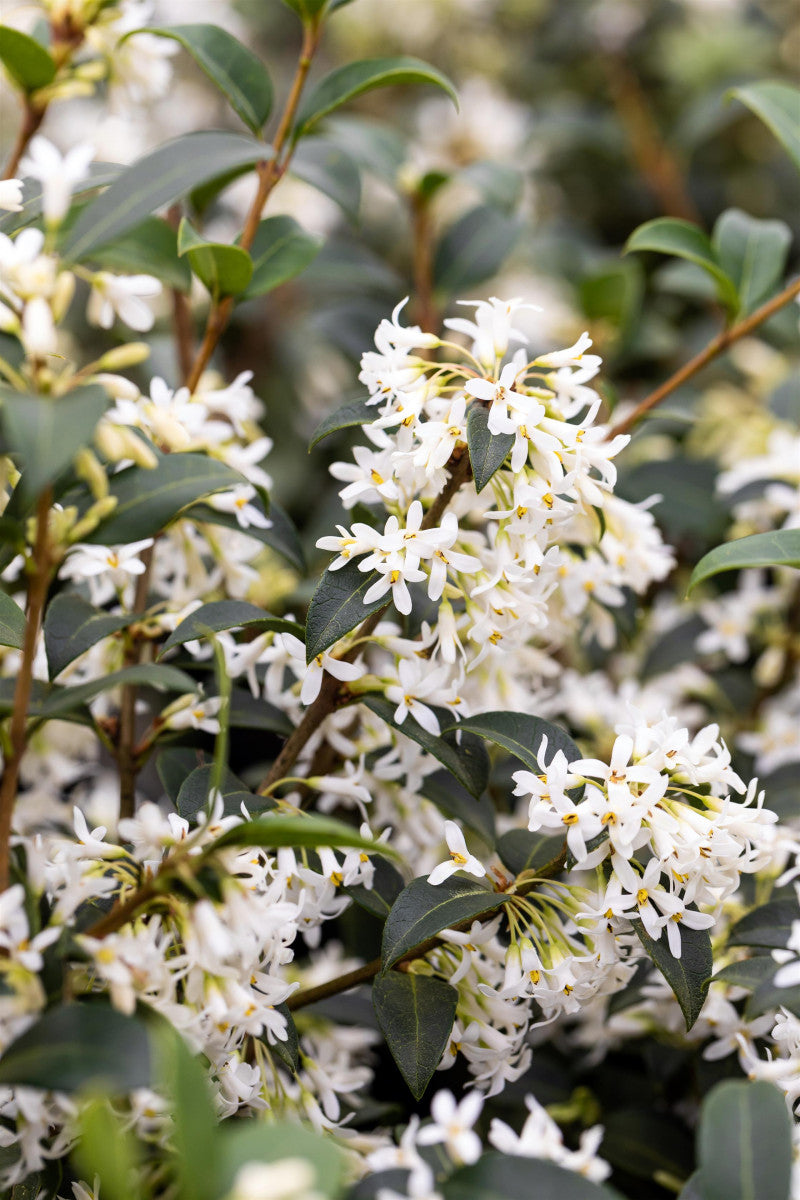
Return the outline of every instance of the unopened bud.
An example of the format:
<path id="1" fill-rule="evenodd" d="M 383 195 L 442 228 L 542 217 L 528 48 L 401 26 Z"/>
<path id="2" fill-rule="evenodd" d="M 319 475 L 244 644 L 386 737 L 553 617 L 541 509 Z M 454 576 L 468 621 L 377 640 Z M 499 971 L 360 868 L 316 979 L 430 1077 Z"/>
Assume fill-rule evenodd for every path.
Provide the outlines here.
<path id="1" fill-rule="evenodd" d="M 146 360 L 150 354 L 150 348 L 148 344 L 143 342 L 132 342 L 111 349 L 98 360 L 96 365 L 100 371 L 115 371 L 135 366 Z M 138 388 L 134 394 L 138 395 Z"/>
<path id="2" fill-rule="evenodd" d="M 108 495 L 109 488 L 108 477 L 106 472 L 94 453 L 90 448 L 85 447 L 76 454 L 74 464 L 78 476 L 87 483 L 95 499 L 99 500 Z"/>
<path id="3" fill-rule="evenodd" d="M 98 525 L 112 513 L 117 505 L 117 497 L 108 495 L 94 502 L 86 512 L 81 519 L 76 522 L 69 533 L 69 542 L 74 544 L 83 540 L 96 529 Z"/>
<path id="4" fill-rule="evenodd" d="M 143 469 L 154 469 L 159 462 L 153 450 L 131 428 L 116 425 L 104 420 L 98 425 L 93 439 L 97 448 L 109 461 L 116 462 L 131 460 Z"/>
<path id="5" fill-rule="evenodd" d="M 105 61 L 101 59 L 95 59 L 77 65 L 73 70 L 73 78 L 93 82 L 97 82 L 105 78 L 108 72 L 108 69 Z"/>
<path id="6" fill-rule="evenodd" d="M 62 320 L 73 298 L 75 287 L 74 275 L 68 271 L 61 271 L 57 278 L 53 294 L 50 301 L 55 321 L 58 322 Z"/>
<path id="7" fill-rule="evenodd" d="M 134 383 L 123 376 L 102 372 L 93 375 L 93 381 L 103 386 L 114 399 L 126 399 L 136 402 L 140 396 L 140 391 Z"/>

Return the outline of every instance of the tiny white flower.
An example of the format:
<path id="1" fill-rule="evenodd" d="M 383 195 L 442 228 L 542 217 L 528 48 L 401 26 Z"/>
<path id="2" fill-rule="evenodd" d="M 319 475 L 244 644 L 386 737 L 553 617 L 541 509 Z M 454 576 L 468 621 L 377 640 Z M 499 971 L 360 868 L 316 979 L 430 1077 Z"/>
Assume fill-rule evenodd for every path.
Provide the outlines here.
<path id="1" fill-rule="evenodd" d="M 0 209 L 12 212 L 17 212 L 22 211 L 22 203 L 23 185 L 21 180 L 17 179 L 7 179 L 0 182 Z"/>
<path id="2" fill-rule="evenodd" d="M 468 851 L 462 831 L 455 822 L 449 820 L 445 821 L 445 835 L 451 858 L 435 867 L 428 877 L 428 882 L 432 885 L 438 885 L 457 871 L 466 871 L 478 877 L 485 876 L 486 870 L 482 863 Z"/>
<path id="3" fill-rule="evenodd" d="M 74 186 L 86 177 L 89 165 L 94 155 L 94 148 L 85 142 L 74 146 L 63 156 L 49 140 L 40 135 L 31 140 L 27 155 L 20 164 L 21 172 L 40 181 L 42 186 L 42 201 L 45 223 L 49 226 L 58 226 L 68 211 Z"/>

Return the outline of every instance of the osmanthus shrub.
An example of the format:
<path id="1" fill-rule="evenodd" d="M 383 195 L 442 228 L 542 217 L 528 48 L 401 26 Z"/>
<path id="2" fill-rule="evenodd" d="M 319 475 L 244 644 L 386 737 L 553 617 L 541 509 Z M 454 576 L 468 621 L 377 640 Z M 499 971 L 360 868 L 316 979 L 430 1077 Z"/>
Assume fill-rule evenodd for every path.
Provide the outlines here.
<path id="1" fill-rule="evenodd" d="M 584 332 L 568 348 L 531 346 L 537 307 L 519 296 L 475 298 L 514 241 L 506 172 L 483 169 L 486 202 L 446 227 L 432 255 L 429 204 L 448 185 L 447 172 L 421 174 L 404 191 L 413 217 L 415 297 L 395 300 L 360 351 L 359 394 L 323 418 L 313 443 L 350 431 L 353 453 L 329 467 L 339 485 L 340 517 L 315 511 L 305 545 L 328 553 L 306 584 L 303 539 L 274 498 L 265 464 L 272 446 L 248 368 L 227 380 L 211 368 L 238 308 L 284 285 L 312 266 L 322 239 L 285 214 L 264 215 L 264 206 L 294 171 L 346 208 L 356 195 L 365 147 L 358 157 L 325 138 L 326 120 L 352 99 L 387 85 L 431 85 L 456 98 L 437 68 L 405 55 L 352 61 L 308 79 L 328 20 L 343 0 L 287 0 L 303 28 L 294 80 L 278 102 L 266 67 L 244 41 L 210 23 L 159 25 L 126 0 L 49 0 L 29 32 L 0 25 L 0 58 L 21 101 L 22 123 L 0 196 L 0 1168 L 7 1195 L 112 1200 L 564 1200 L 680 1194 L 684 1200 L 789 1200 L 800 1195 L 794 1108 L 800 1096 L 799 844 L 784 769 L 797 770 L 798 445 L 790 420 L 778 413 L 755 449 L 747 439 L 721 459 L 735 537 L 687 564 L 685 548 L 666 539 L 652 511 L 658 502 L 658 462 L 623 471 L 631 430 L 653 406 L 774 316 L 800 291 L 785 279 L 789 229 L 734 209 L 721 214 L 710 239 L 696 224 L 660 217 L 634 231 L 627 248 L 683 258 L 709 277 L 727 326 L 689 362 L 636 405 L 613 412 L 599 389 L 602 361 Z M 136 102 L 170 87 L 172 59 L 180 49 L 205 75 L 247 131 L 201 129 L 161 143 L 123 167 L 75 144 L 63 154 L 40 130 L 55 103 L 124 87 Z M 800 93 L 783 83 L 750 84 L 737 97 L 799 158 Z M 758 694 L 742 721 L 717 663 L 754 657 Z M 214 203 L 231 183 L 248 176 L 249 205 L 235 237 L 215 233 Z M 174 337 L 174 366 L 147 374 L 152 330 L 156 355 Z M 748 568 L 716 594 L 706 581 L 733 568 Z M 392 141 L 385 129 L 371 147 L 382 168 Z M 248 731 L 249 760 L 231 757 L 235 738 Z M 684 600 L 687 583 L 702 588 L 699 609 Z"/>

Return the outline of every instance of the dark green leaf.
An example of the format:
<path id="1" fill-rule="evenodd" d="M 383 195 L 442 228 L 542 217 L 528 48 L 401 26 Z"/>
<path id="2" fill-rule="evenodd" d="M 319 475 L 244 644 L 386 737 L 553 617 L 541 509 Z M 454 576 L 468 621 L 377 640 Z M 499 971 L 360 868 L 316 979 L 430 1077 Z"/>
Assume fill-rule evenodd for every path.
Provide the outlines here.
<path id="1" fill-rule="evenodd" d="M 495 837 L 495 815 L 492 803 L 488 796 L 482 795 L 477 799 L 447 771 L 437 771 L 425 777 L 420 785 L 420 793 L 437 806 L 446 817 L 456 820 L 474 831 L 490 846 L 494 845 Z"/>
<path id="2" fill-rule="evenodd" d="M 425 878 L 417 878 L 405 888 L 393 905 L 384 927 L 381 952 L 384 971 L 416 947 L 445 930 L 480 917 L 488 919 L 508 898 L 504 894 L 491 891 L 472 880 L 451 876 L 438 885 L 430 885 Z"/>
<path id="3" fill-rule="evenodd" d="M 345 404 L 324 418 L 316 428 L 309 445 L 309 451 L 327 436 L 342 429 L 371 424 L 376 418 L 379 406 L 369 405 L 366 400 L 360 399 Z"/>
<path id="4" fill-rule="evenodd" d="M 122 1122 L 105 1099 L 95 1098 L 82 1106 L 78 1119 L 78 1141 L 73 1151 L 73 1157 L 79 1172 L 86 1179 L 98 1179 L 103 1196 L 111 1200 L 140 1200 L 142 1193 L 136 1173 L 137 1158 L 135 1141 L 131 1132 L 124 1129 Z"/>
<path id="5" fill-rule="evenodd" d="M 713 968 L 713 957 L 709 929 L 696 930 L 683 925 L 681 929 L 681 958 L 675 958 L 669 949 L 666 932 L 657 940 L 651 938 L 639 919 L 632 921 L 633 927 L 649 956 L 671 987 L 678 1001 L 685 1019 L 687 1030 L 691 1029 L 698 1017 L 705 1001 Z"/>
<path id="6" fill-rule="evenodd" d="M 298 623 L 277 617 L 245 601 L 233 600 L 222 600 L 201 605 L 182 620 L 170 635 L 161 650 L 159 657 L 175 646 L 197 639 L 201 639 L 219 631 L 244 628 L 257 633 L 268 631 L 289 632 L 302 639 L 305 630 Z"/>
<path id="7" fill-rule="evenodd" d="M 212 493 L 241 485 L 242 477 L 222 462 L 199 453 L 176 453 L 160 457 L 157 467 L 150 469 L 132 466 L 111 477 L 110 492 L 118 501 L 116 510 L 83 540 L 97 544 L 128 543 L 157 535 L 187 506 Z"/>
<path id="8" fill-rule="evenodd" d="M 386 918 L 394 902 L 405 886 L 405 882 L 399 871 L 385 859 L 377 858 L 374 863 L 374 871 L 372 885 L 369 889 L 362 885 L 349 886 L 344 889 L 358 905 L 380 919 Z"/>
<path id="9" fill-rule="evenodd" d="M 476 491 L 480 493 L 493 476 L 502 467 L 516 439 L 513 434 L 491 434 L 488 429 L 489 411 L 483 404 L 473 402 L 469 407 L 467 415 L 467 436 L 470 460 Z"/>
<path id="10" fill-rule="evenodd" d="M 104 1089 L 117 1093 L 152 1085 L 151 1047 L 146 1027 L 140 1020 L 123 1014 L 104 1003 L 69 1003 L 47 1011 L 5 1050 L 0 1065 L 0 1085 L 25 1086 L 70 1093 L 89 1088 Z"/>
<path id="11" fill-rule="evenodd" d="M 376 572 L 363 572 L 358 569 L 357 561 L 353 560 L 335 571 L 329 569 L 325 571 L 312 597 L 308 610 L 306 626 L 306 655 L 309 663 L 360 624 L 372 613 L 383 609 L 389 603 L 385 595 L 368 604 L 364 604 L 364 595 L 378 578 Z"/>
<path id="12" fill-rule="evenodd" d="M 156 756 L 156 771 L 166 794 L 174 806 L 183 783 L 187 777 L 198 765 L 202 765 L 202 755 L 194 748 L 182 746 L 175 746 L 163 750 Z"/>
<path id="13" fill-rule="evenodd" d="M 264 699 L 254 697 L 249 690 L 233 687 L 231 694 L 229 721 L 232 728 L 256 729 L 271 732 L 287 738 L 294 728 L 285 712 Z"/>
<path id="14" fill-rule="evenodd" d="M 444 1200 L 553 1200 L 623 1200 L 619 1194 L 608 1186 L 591 1182 L 578 1173 L 565 1169 L 550 1161 L 534 1159 L 524 1156 L 508 1156 L 495 1152 L 489 1152 L 474 1165 L 458 1168 L 442 1185 Z"/>
<path id="15" fill-rule="evenodd" d="M 393 852 L 383 843 L 362 837 L 351 826 L 334 819 L 320 816 L 286 815 L 270 813 L 234 827 L 223 834 L 209 847 L 210 851 L 233 845 L 272 848 L 287 846 L 298 847 L 352 847 L 369 852 L 395 856 Z"/>
<path id="16" fill-rule="evenodd" d="M 700 582 L 717 574 L 735 569 L 756 567 L 785 566 L 800 568 L 800 529 L 789 528 L 745 537 L 717 546 L 698 562 L 692 573 L 687 590 L 687 595 Z"/>
<path id="17" fill-rule="evenodd" d="M 800 1016 L 800 986 L 778 987 L 773 980 L 778 968 L 778 964 L 771 960 L 771 970 L 768 974 L 758 985 L 748 1000 L 745 1011 L 746 1018 L 750 1020 L 767 1012 L 775 1012 L 781 1008 L 785 1008 L 796 1016 Z"/>
<path id="18" fill-rule="evenodd" d="M 561 837 L 546 836 L 523 829 L 514 829 L 503 834 L 498 841 L 497 851 L 503 863 L 515 876 L 525 871 L 536 871 L 558 858 L 562 851 L 564 843 Z"/>
<path id="19" fill-rule="evenodd" d="M 424 975 L 391 971 L 375 979 L 372 989 L 372 1000 L 379 1026 L 389 1049 L 414 1098 L 419 1100 L 425 1091 L 446 1049 L 455 1018 L 458 996 L 456 989 L 439 979 Z"/>
<path id="20" fill-rule="evenodd" d="M 348 217 L 356 218 L 359 212 L 361 197 L 361 179 L 357 165 L 344 148 L 325 138 L 313 137 L 302 141 L 293 154 L 290 164 L 291 174 L 318 190 L 338 204 Z"/>
<path id="21" fill-rule="evenodd" d="M 489 206 L 481 206 L 469 211 L 448 230 L 437 246 L 434 259 L 433 275 L 436 289 L 450 295 L 463 293 L 467 289 L 478 285 L 497 273 L 520 235 L 522 228 L 521 222 Z"/>
<path id="22" fill-rule="evenodd" d="M 234 110 L 253 133 L 258 134 L 270 116 L 273 100 L 273 88 L 268 72 L 258 57 L 248 48 L 219 26 L 211 24 L 180 24 L 166 27 L 149 27 L 132 33 L 146 32 L 176 41 L 189 52 L 200 67 L 225 96 Z"/>
<path id="23" fill-rule="evenodd" d="M 792 238 L 791 230 L 783 221 L 757 219 L 735 208 L 723 213 L 716 223 L 713 234 L 713 244 L 720 266 L 734 282 L 739 298 L 739 313 L 746 316 L 770 296 L 782 279 Z"/>
<path id="24" fill-rule="evenodd" d="M 25 613 L 6 593 L 0 592 L 0 645 L 21 649 L 23 646 L 26 623 Z"/>
<path id="25" fill-rule="evenodd" d="M 47 609 L 44 624 L 44 636 L 49 675 L 51 681 L 74 660 L 104 638 L 128 626 L 135 618 L 129 614 L 113 615 L 97 609 L 81 596 L 73 592 L 63 592 L 54 597 Z"/>
<path id="26" fill-rule="evenodd" d="M 302 272 L 315 257 L 322 245 L 322 239 L 306 233 L 298 223 L 288 216 L 268 217 L 260 223 L 250 252 L 253 264 L 252 277 L 241 298 L 248 299 L 265 294 Z"/>
<path id="27" fill-rule="evenodd" d="M 162 218 L 149 217 L 141 223 L 112 242 L 94 248 L 88 256 L 94 264 L 109 271 L 123 273 L 136 273 L 141 272 L 154 276 L 170 287 L 187 293 L 191 286 L 191 271 L 188 263 L 178 256 L 176 231 Z"/>
<path id="28" fill-rule="evenodd" d="M 295 127 L 294 139 L 305 135 L 323 117 L 357 96 L 373 89 L 390 85 L 412 83 L 431 84 L 445 91 L 457 105 L 456 90 L 448 78 L 430 65 L 416 58 L 400 56 L 356 61 L 336 69 L 318 83 L 302 103 Z"/>
<path id="29" fill-rule="evenodd" d="M 679 218 L 666 217 L 655 219 L 647 222 L 634 231 L 625 245 L 625 253 L 636 251 L 652 251 L 678 257 L 692 262 L 706 271 L 714 280 L 720 300 L 726 307 L 735 312 L 738 307 L 738 294 L 734 283 L 720 265 L 715 250 L 706 234 L 697 225 Z"/>
<path id="30" fill-rule="evenodd" d="M 572 738 L 562 728 L 542 719 L 520 713 L 500 711 L 482 714 L 464 719 L 457 725 L 451 727 L 471 732 L 500 746 L 516 757 L 530 770 L 538 774 L 542 769 L 538 759 L 543 737 L 547 738 L 545 759 L 548 764 L 557 750 L 561 750 L 569 763 L 582 757 Z"/>
<path id="31" fill-rule="evenodd" d="M 165 1022 L 157 1028 L 158 1068 L 161 1086 L 170 1097 L 171 1131 L 170 1142 L 174 1152 L 173 1162 L 179 1185 L 178 1200 L 214 1200 L 219 1195 L 214 1183 L 219 1160 L 220 1146 L 216 1115 L 205 1071 L 199 1059 L 193 1056 L 183 1038 Z"/>
<path id="32" fill-rule="evenodd" d="M 199 184 L 223 175 L 237 167 L 251 165 L 271 157 L 272 149 L 245 135 L 220 131 L 199 131 L 173 139 L 142 157 L 121 173 L 104 194 L 86 208 L 73 229 L 63 251 L 65 258 L 81 259 L 96 247 L 108 243 L 139 224 L 145 217 L 187 193 Z"/>
<path id="33" fill-rule="evenodd" d="M 761 906 L 746 914 L 731 929 L 729 939 L 730 945 L 745 945 L 772 948 L 785 948 L 791 935 L 793 921 L 797 918 L 797 902 L 790 900 L 777 900 Z"/>
<path id="34" fill-rule="evenodd" d="M 703 1102 L 698 1140 L 699 1174 L 699 1190 L 702 1200 L 789 1200 L 792 1154 L 791 1124 L 783 1095 L 769 1082 L 728 1080 L 716 1086 Z"/>
<path id="35" fill-rule="evenodd" d="M 270 527 L 266 528 L 251 526 L 246 530 L 247 535 L 269 547 L 288 560 L 291 565 L 301 572 L 305 569 L 303 550 L 296 530 L 288 515 L 278 503 L 271 499 L 269 510 L 269 517 L 272 523 Z M 186 518 L 200 522 L 206 522 L 239 531 L 240 527 L 234 515 L 217 511 L 209 506 L 200 504 L 193 506 L 182 515 Z"/>
<path id="36" fill-rule="evenodd" d="M 679 1179 L 685 1178 L 692 1169 L 694 1156 L 692 1140 L 684 1126 L 670 1115 L 641 1108 L 628 1107 L 613 1110 L 603 1117 L 604 1135 L 599 1153 L 607 1161 L 627 1174 L 651 1180 L 659 1174 Z"/>
<path id="37" fill-rule="evenodd" d="M 477 799 L 485 791 L 488 781 L 488 756 L 482 741 L 479 737 L 456 726 L 437 737 L 423 728 L 409 712 L 401 724 L 394 719 L 395 706 L 382 696 L 369 694 L 359 698 L 369 709 L 389 725 L 413 740 L 439 761 L 469 793 Z M 441 710 L 436 710 L 441 723 L 443 716 Z"/>
<path id="38" fill-rule="evenodd" d="M 749 108 L 768 126 L 800 170 L 800 90 L 785 83 L 774 81 L 766 81 L 732 89 L 729 95 L 739 100 Z"/>
<path id="39" fill-rule="evenodd" d="M 64 471 L 78 451 L 90 442 L 95 429 L 110 402 L 105 390 L 96 383 L 75 388 L 59 397 L 21 393 L 3 388 L 1 399 L 0 417 L 10 453 L 17 458 L 22 475 L 18 488 L 25 503 L 29 504 Z"/>
<path id="40" fill-rule="evenodd" d="M 190 819 L 206 807 L 214 774 L 213 764 L 204 764 L 194 768 L 181 785 L 175 801 L 176 808 L 180 816 Z M 224 800 L 224 811 L 226 815 L 241 816 L 241 803 L 246 804 L 249 809 L 262 809 L 267 802 L 264 797 L 256 796 L 230 771 L 226 767 L 221 781 L 220 790 Z"/>
<path id="41" fill-rule="evenodd" d="M 732 963 L 715 973 L 712 982 L 723 981 L 735 986 L 742 987 L 752 990 L 767 978 L 772 978 L 777 970 L 777 965 L 769 954 L 762 954 L 745 960 Z"/>
<path id="42" fill-rule="evenodd" d="M 43 720 L 64 716 L 67 712 L 86 705 L 105 691 L 124 685 L 132 685 L 182 693 L 194 693 L 198 686 L 191 676 L 171 666 L 163 664 L 144 663 L 124 668 L 83 684 L 72 687 L 53 686 L 40 703 L 31 705 L 31 714 Z"/>
<path id="43" fill-rule="evenodd" d="M 248 252 L 238 246 L 207 241 L 198 234 L 184 216 L 179 227 L 177 243 L 179 256 L 187 258 L 193 271 L 215 299 L 222 296 L 243 294 L 250 282 L 253 274 L 253 263 Z"/>
<path id="44" fill-rule="evenodd" d="M 0 25 L 0 59 L 12 80 L 24 91 L 30 93 L 51 83 L 56 73 L 56 63 L 47 50 L 35 39 L 10 26 Z"/>

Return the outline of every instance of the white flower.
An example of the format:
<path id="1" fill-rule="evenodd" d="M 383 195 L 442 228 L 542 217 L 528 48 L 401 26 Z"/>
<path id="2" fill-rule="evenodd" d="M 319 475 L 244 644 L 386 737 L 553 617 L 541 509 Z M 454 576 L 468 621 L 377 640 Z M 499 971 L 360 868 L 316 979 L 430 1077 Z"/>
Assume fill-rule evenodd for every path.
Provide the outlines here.
<path id="1" fill-rule="evenodd" d="M 486 871 L 482 863 L 468 851 L 462 831 L 455 822 L 449 820 L 445 821 L 445 835 L 450 853 L 450 859 L 438 865 L 428 876 L 428 882 L 435 886 L 441 883 L 457 871 L 466 871 L 478 877 L 485 877 Z"/>
<path id="2" fill-rule="evenodd" d="M 323 1193 L 313 1187 L 316 1177 L 315 1169 L 308 1161 L 294 1157 L 289 1157 L 269 1163 L 259 1162 L 245 1163 L 236 1174 L 231 1191 L 226 1194 L 225 1200 L 324 1200 Z"/>
<path id="3" fill-rule="evenodd" d="M 164 720 L 164 727 L 174 729 L 193 729 L 214 734 L 219 733 L 220 723 L 217 717 L 222 702 L 221 697 L 213 697 L 206 699 L 198 695 L 181 697 L 162 713 Z"/>
<path id="4" fill-rule="evenodd" d="M 104 595 L 107 600 L 116 588 L 122 588 L 129 577 L 143 574 L 147 568 L 138 555 L 153 545 L 153 538 L 148 538 L 125 545 L 109 546 L 78 543 L 72 547 L 59 572 L 59 577 L 79 582 L 88 581 L 94 598 Z M 110 591 L 96 585 L 97 578 L 107 576 L 111 586 Z M 98 599 L 97 603 L 104 602 Z"/>
<path id="5" fill-rule="evenodd" d="M 68 211 L 74 186 L 86 177 L 89 164 L 94 156 L 94 147 L 85 143 L 76 144 L 63 156 L 49 140 L 40 135 L 32 139 L 26 156 L 19 165 L 22 173 L 40 181 L 42 186 L 42 203 L 45 221 L 48 226 L 58 226 Z"/>
<path id="6" fill-rule="evenodd" d="M 159 296 L 162 289 L 160 281 L 149 275 L 117 276 L 101 270 L 92 276 L 92 286 L 87 307 L 87 319 L 92 323 L 108 330 L 112 327 L 115 315 L 132 329 L 138 332 L 148 331 L 153 326 L 154 314 L 142 298 Z"/>
<path id="7" fill-rule="evenodd" d="M 451 1091 L 443 1090 L 434 1095 L 431 1105 L 432 1124 L 420 1129 L 417 1140 L 420 1145 L 444 1144 L 452 1159 L 458 1163 L 474 1164 L 480 1156 L 482 1148 L 480 1139 L 472 1128 L 480 1115 L 483 1105 L 483 1096 L 477 1091 L 470 1092 L 458 1105 Z"/>
<path id="8" fill-rule="evenodd" d="M 21 212 L 23 207 L 22 203 L 23 185 L 22 180 L 16 179 L 7 179 L 0 182 L 0 209 L 13 212 Z"/>
<path id="9" fill-rule="evenodd" d="M 208 498 L 208 504 L 217 511 L 234 515 L 239 526 L 244 530 L 250 527 L 263 528 L 270 528 L 272 523 L 256 505 L 249 502 L 256 496 L 256 488 L 248 483 L 237 486 L 229 491 L 215 493 Z"/>
<path id="10" fill-rule="evenodd" d="M 459 304 L 475 307 L 475 322 L 460 318 L 452 318 L 445 321 L 445 326 L 472 339 L 472 352 L 482 364 L 493 365 L 505 356 L 510 341 L 524 341 L 524 335 L 511 324 L 515 312 L 519 310 L 542 311 L 538 305 L 527 304 L 518 298 L 506 301 L 491 296 L 490 301 L 459 301 Z"/>

